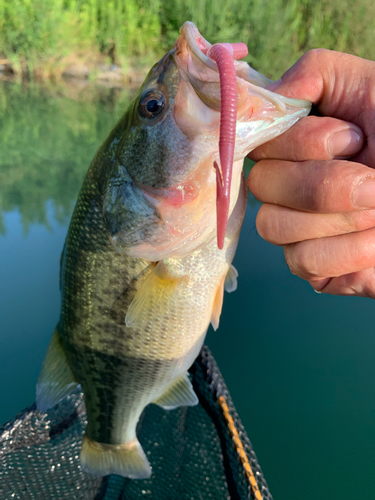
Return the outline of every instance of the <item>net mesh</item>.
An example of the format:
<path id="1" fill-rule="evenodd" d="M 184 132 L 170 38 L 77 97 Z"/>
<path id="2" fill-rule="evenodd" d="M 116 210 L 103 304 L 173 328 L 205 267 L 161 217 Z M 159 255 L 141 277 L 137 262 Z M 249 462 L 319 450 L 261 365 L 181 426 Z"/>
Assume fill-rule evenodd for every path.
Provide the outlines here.
<path id="1" fill-rule="evenodd" d="M 43 415 L 36 409 L 35 404 L 20 413 L 11 421 L 0 428 L 0 499 L 45 500 L 53 499 L 86 500 L 133 500 L 138 499 L 183 500 L 272 499 L 251 444 L 240 421 L 222 377 L 208 348 L 204 347 L 190 370 L 191 379 L 200 404 L 193 407 L 184 407 L 168 412 L 155 405 L 148 405 L 139 423 L 137 434 L 152 466 L 152 477 L 146 480 L 132 480 L 115 475 L 96 477 L 82 471 L 79 462 L 79 457 L 82 437 L 86 423 L 86 417 L 82 393 L 77 390 Z"/>

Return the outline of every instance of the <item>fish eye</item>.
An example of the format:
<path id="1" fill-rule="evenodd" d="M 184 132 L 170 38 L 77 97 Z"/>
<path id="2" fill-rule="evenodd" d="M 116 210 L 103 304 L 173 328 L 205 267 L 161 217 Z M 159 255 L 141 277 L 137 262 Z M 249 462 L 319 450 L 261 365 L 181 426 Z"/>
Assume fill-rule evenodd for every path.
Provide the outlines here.
<path id="1" fill-rule="evenodd" d="M 165 108 L 165 98 L 163 94 L 154 90 L 152 90 L 145 93 L 142 97 L 139 104 L 139 112 L 142 117 L 150 119 L 150 118 L 154 118 L 158 116 L 162 113 Z"/>

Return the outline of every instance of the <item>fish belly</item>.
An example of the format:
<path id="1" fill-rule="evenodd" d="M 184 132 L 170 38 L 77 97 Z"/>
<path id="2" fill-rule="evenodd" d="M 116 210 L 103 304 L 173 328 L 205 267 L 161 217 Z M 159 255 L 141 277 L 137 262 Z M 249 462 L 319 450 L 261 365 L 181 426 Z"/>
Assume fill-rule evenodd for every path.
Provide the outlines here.
<path id="1" fill-rule="evenodd" d="M 56 334 L 57 344 L 61 344 L 68 367 L 64 367 L 64 382 L 69 378 L 66 374 L 71 370 L 73 382 L 81 384 L 84 393 L 88 422 L 81 453 L 81 465 L 91 473 L 102 475 L 113 473 L 135 478 L 149 477 L 151 470 L 146 457 L 136 437 L 136 427 L 144 408 L 153 402 L 167 409 L 198 403 L 186 372 L 199 353 L 210 321 L 217 327 L 221 309 L 225 278 L 231 267 L 246 206 L 246 193 L 243 181 L 238 200 L 230 218 L 224 250 L 218 250 L 214 231 L 210 241 L 182 258 L 170 258 L 154 263 L 110 251 L 100 252 L 87 251 L 74 253 L 69 246 L 65 258 L 63 301 L 62 313 Z"/>

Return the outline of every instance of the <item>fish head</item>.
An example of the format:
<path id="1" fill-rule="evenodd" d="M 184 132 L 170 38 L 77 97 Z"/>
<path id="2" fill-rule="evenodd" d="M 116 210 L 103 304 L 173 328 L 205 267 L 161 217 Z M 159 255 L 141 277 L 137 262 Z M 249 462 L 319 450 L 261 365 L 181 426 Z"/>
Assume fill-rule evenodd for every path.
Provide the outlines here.
<path id="1" fill-rule="evenodd" d="M 115 248 L 132 256 L 154 261 L 170 257 L 181 257 L 213 239 L 216 234 L 216 212 L 217 174 L 214 168 L 214 162 L 220 163 L 219 145 L 222 95 L 218 64 L 210 56 L 211 44 L 202 37 L 193 23 L 187 22 L 182 27 L 174 47 L 152 68 L 136 97 L 117 127 L 116 140 L 116 160 L 108 175 L 104 199 L 104 216 Z M 237 103 L 235 140 L 231 178 L 229 216 L 235 206 L 240 190 L 243 159 L 252 149 L 284 132 L 300 118 L 308 114 L 311 104 L 306 101 L 289 99 L 265 89 L 270 80 L 254 70 L 245 62 L 233 61 L 236 78 Z"/>

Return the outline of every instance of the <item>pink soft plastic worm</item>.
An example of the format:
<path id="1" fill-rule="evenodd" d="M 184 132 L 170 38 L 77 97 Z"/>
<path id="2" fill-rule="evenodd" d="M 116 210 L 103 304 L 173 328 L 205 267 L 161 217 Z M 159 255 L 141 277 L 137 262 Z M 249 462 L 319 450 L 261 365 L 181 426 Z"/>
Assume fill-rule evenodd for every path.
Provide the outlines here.
<path id="1" fill-rule="evenodd" d="M 236 73 L 234 65 L 234 59 L 239 59 L 245 57 L 248 52 L 247 46 L 242 43 L 230 44 L 225 43 L 212 45 L 207 52 L 207 56 L 214 60 L 218 67 L 220 79 L 221 103 L 220 135 L 219 142 L 219 150 L 221 170 L 215 160 L 214 167 L 216 169 L 217 191 L 217 242 L 219 250 L 223 248 L 229 212 L 231 183 L 236 131 L 237 99 L 237 94 Z"/>

